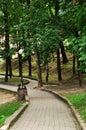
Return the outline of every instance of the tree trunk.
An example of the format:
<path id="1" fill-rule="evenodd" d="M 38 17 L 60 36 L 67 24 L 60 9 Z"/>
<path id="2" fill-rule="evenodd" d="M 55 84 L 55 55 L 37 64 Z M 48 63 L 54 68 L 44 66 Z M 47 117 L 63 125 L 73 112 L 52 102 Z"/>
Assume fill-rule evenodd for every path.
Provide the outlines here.
<path id="1" fill-rule="evenodd" d="M 30 4 L 30 0 L 26 0 L 26 2 L 29 8 Z"/>
<path id="2" fill-rule="evenodd" d="M 40 56 L 38 52 L 36 52 L 37 61 L 37 65 L 38 75 L 38 87 L 42 87 L 43 86 L 42 81 L 42 74 L 40 62 Z"/>
<path id="3" fill-rule="evenodd" d="M 10 56 L 8 57 L 9 63 L 8 61 L 9 65 L 9 75 L 11 79 L 12 76 L 12 69 L 11 60 Z"/>
<path id="4" fill-rule="evenodd" d="M 5 82 L 8 82 L 8 58 L 6 56 L 6 71 L 5 78 Z"/>
<path id="5" fill-rule="evenodd" d="M 82 78 L 81 74 L 81 71 L 79 70 L 80 68 L 80 63 L 79 59 L 78 61 L 79 57 L 77 57 L 77 62 L 78 74 L 79 86 L 82 86 L 82 81 L 81 76 Z M 76 38 L 78 39 L 79 36 L 77 28 L 74 30 Z M 78 49 L 79 51 L 79 46 Z"/>
<path id="6" fill-rule="evenodd" d="M 9 16 L 8 10 L 7 3 L 5 3 L 4 15 L 5 29 L 5 48 L 6 62 L 6 71 L 5 78 L 5 82 L 8 82 L 8 71 L 9 59 L 8 54 L 9 56 L 9 24 L 8 20 Z"/>
<path id="7" fill-rule="evenodd" d="M 60 42 L 61 52 L 62 54 L 63 64 L 66 64 L 68 61 L 65 51 L 65 49 L 63 43 L 64 42 Z"/>
<path id="8" fill-rule="evenodd" d="M 62 80 L 61 69 L 60 56 L 59 48 L 56 53 L 57 55 L 57 67 L 58 77 L 58 81 L 61 81 Z"/>
<path id="9" fill-rule="evenodd" d="M 82 78 L 81 74 L 81 71 L 79 70 L 80 64 L 80 63 L 77 58 L 77 62 L 78 74 L 79 86 L 82 86 L 82 81 L 81 76 Z"/>
<path id="10" fill-rule="evenodd" d="M 31 59 L 31 55 L 29 55 L 28 58 L 28 67 L 29 65 L 28 70 L 28 75 L 31 76 L 32 76 L 32 70 Z M 26 2 L 29 10 L 30 4 L 30 0 L 26 0 Z M 29 29 L 27 35 L 28 33 L 28 38 L 29 36 Z M 30 47 L 30 44 L 29 45 Z"/>
<path id="11" fill-rule="evenodd" d="M 58 16 L 59 6 L 59 2 L 56 0 L 54 0 L 55 6 L 55 16 L 59 17 Z"/>
<path id="12" fill-rule="evenodd" d="M 58 77 L 58 81 L 61 81 L 62 80 L 61 71 L 60 56 L 59 48 L 56 53 L 57 55 L 57 69 Z M 58 13 L 59 11 L 59 2 L 60 1 L 54 0 L 55 6 L 55 15 L 59 21 Z"/>
<path id="13" fill-rule="evenodd" d="M 73 75 L 76 73 L 75 68 L 75 56 L 73 54 Z"/>
<path id="14" fill-rule="evenodd" d="M 48 83 L 49 77 L 49 67 L 47 62 L 46 67 L 46 83 Z"/>
<path id="15" fill-rule="evenodd" d="M 32 76 L 32 70 L 31 59 L 31 55 L 29 55 L 28 58 L 28 66 L 29 64 L 28 68 L 29 72 L 29 76 Z"/>
<path id="16" fill-rule="evenodd" d="M 22 55 L 18 54 L 19 60 L 19 76 L 22 77 Z"/>
<path id="17" fill-rule="evenodd" d="M 48 5 L 49 11 L 51 15 L 52 18 L 53 14 L 51 7 L 50 1 L 47 1 L 50 3 Z"/>

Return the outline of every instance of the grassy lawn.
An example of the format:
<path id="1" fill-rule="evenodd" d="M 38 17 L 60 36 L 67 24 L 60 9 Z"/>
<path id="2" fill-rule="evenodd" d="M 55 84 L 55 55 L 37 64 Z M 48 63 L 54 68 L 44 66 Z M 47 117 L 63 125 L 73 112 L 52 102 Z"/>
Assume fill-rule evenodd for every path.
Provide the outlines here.
<path id="1" fill-rule="evenodd" d="M 3 124 L 4 125 L 5 120 L 10 116 L 21 106 L 22 106 L 23 102 L 21 102 L 14 101 L 1 105 L 0 106 L 0 128 Z"/>
<path id="2" fill-rule="evenodd" d="M 86 92 L 84 92 L 82 93 L 73 94 L 69 95 L 65 95 L 68 100 L 72 103 L 75 108 L 76 110 L 77 108 L 77 110 L 80 114 L 81 116 L 84 120 L 86 123 Z"/>
<path id="3" fill-rule="evenodd" d="M 15 85 L 19 85 L 21 83 L 21 79 L 18 77 L 13 77 L 8 79 L 8 83 L 6 84 Z M 5 82 L 4 78 L 0 78 L 0 83 L 5 83 Z M 23 83 L 25 84 L 29 82 L 25 79 L 23 79 Z"/>

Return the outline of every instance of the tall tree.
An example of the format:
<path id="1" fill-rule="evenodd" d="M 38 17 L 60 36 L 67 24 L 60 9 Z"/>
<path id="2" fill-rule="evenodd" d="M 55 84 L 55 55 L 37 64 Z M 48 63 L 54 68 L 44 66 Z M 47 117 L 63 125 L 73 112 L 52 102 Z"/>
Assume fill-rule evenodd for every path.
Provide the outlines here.
<path id="1" fill-rule="evenodd" d="M 8 4 L 10 4 L 6 2 L 6 4 L 4 1 L 3 6 L 4 20 L 5 26 L 5 30 L 4 28 L 5 32 L 5 47 L 6 61 L 6 71 L 5 78 L 5 82 L 8 82 L 8 77 L 9 71 L 10 69 L 10 76 L 12 76 L 12 70 L 11 63 L 10 52 L 9 39 L 9 14 L 8 7 L 9 9 Z"/>
<path id="2" fill-rule="evenodd" d="M 58 80 L 61 81 L 62 80 L 61 69 L 60 54 L 59 49 L 57 51 L 57 66 L 58 72 L 57 70 L 58 74 Z M 59 21 L 59 14 L 58 16 L 59 10 L 59 2 L 56 0 L 54 1 L 55 7 L 55 15 L 57 20 Z"/>
<path id="3" fill-rule="evenodd" d="M 32 70 L 31 57 L 31 53 L 30 54 L 31 51 L 30 48 L 31 49 L 31 46 L 29 42 L 29 46 L 30 49 L 29 49 L 28 49 L 30 52 L 29 52 L 28 59 L 28 64 L 29 68 L 28 66 L 29 74 L 27 75 L 32 76 Z M 28 12 L 29 10 L 30 4 L 30 0 L 26 0 L 28 8 Z M 29 33 L 29 29 L 27 29 L 27 37 L 30 38 L 29 35 L 30 31 Z"/>

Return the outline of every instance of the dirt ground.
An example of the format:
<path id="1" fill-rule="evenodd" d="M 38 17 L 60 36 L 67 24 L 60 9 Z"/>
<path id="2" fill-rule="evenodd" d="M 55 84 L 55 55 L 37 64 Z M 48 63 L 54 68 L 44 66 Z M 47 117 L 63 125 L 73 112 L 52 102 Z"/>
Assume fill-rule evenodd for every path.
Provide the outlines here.
<path id="1" fill-rule="evenodd" d="M 5 104 L 3 103 L 9 102 L 16 99 L 16 95 L 15 94 L 8 91 L 5 91 L 0 89 L 0 104 Z"/>
<path id="2" fill-rule="evenodd" d="M 79 93 L 86 92 L 86 80 L 84 80 L 83 79 L 82 84 L 80 87 L 79 82 L 77 77 L 72 77 L 74 78 L 71 78 L 65 81 L 58 82 L 54 84 L 49 84 L 44 86 L 48 89 L 50 89 L 57 92 L 61 94 L 66 93 L 71 93 L 69 94 L 74 93 Z"/>

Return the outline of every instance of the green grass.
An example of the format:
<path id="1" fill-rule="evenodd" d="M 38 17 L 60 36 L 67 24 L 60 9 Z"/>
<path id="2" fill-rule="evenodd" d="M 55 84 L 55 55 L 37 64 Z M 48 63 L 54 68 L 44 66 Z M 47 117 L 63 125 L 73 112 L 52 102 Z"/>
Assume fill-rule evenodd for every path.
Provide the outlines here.
<path id="1" fill-rule="evenodd" d="M 14 102 L 10 102 L 2 105 L 0 105 L 0 128 L 3 124 L 4 125 L 5 120 L 10 116 L 21 106 L 22 106 L 23 102 L 19 102 L 15 101 Z"/>
<path id="2" fill-rule="evenodd" d="M 19 85 L 21 82 L 21 78 L 17 77 L 13 78 L 9 78 L 8 84 L 17 85 Z M 23 79 L 23 83 L 26 84 L 28 81 L 25 79 Z"/>
<path id="3" fill-rule="evenodd" d="M 0 78 L 0 83 L 4 83 L 4 78 Z"/>
<path id="4" fill-rule="evenodd" d="M 21 82 L 21 78 L 17 77 L 13 77 L 8 79 L 8 84 L 13 85 L 19 85 Z M 0 78 L 0 83 L 5 83 L 5 79 L 4 78 Z M 23 83 L 25 84 L 29 82 L 25 79 L 23 79 Z"/>
<path id="5" fill-rule="evenodd" d="M 84 120 L 86 123 L 86 92 L 82 93 L 79 93 L 70 95 L 66 95 L 66 99 L 67 97 L 69 101 L 70 99 L 70 101 L 73 105 L 75 108 L 76 110 L 77 108 L 77 110 L 80 114 L 81 116 Z"/>

